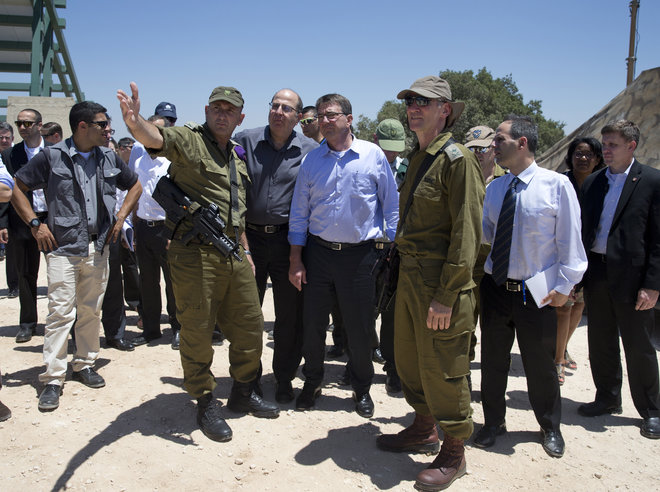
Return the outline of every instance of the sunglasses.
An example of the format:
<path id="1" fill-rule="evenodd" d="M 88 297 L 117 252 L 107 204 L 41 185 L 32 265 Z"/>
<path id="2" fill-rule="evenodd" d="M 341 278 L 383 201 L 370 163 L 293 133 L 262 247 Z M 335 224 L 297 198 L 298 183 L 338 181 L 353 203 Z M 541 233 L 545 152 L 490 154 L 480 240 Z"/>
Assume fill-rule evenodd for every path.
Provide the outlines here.
<path id="1" fill-rule="evenodd" d="M 410 107 L 414 104 L 417 104 L 417 106 L 422 107 L 429 105 L 431 99 L 421 96 L 409 96 L 404 99 L 406 106 Z"/>
<path id="2" fill-rule="evenodd" d="M 301 119 L 300 122 L 301 126 L 306 126 L 312 123 L 318 119 L 315 117 L 311 117 L 309 118 Z"/>
<path id="3" fill-rule="evenodd" d="M 29 128 L 33 126 L 36 122 L 32 121 L 26 121 L 28 120 L 23 121 L 21 120 L 17 120 L 16 119 L 15 124 L 19 129 L 22 127 Z"/>
<path id="4" fill-rule="evenodd" d="M 100 129 L 104 129 L 111 123 L 107 120 L 102 120 L 104 121 L 92 121 L 89 123 L 97 125 Z"/>
<path id="5" fill-rule="evenodd" d="M 478 154 L 484 154 L 489 151 L 490 147 L 470 147 L 470 149 L 473 153 Z"/>

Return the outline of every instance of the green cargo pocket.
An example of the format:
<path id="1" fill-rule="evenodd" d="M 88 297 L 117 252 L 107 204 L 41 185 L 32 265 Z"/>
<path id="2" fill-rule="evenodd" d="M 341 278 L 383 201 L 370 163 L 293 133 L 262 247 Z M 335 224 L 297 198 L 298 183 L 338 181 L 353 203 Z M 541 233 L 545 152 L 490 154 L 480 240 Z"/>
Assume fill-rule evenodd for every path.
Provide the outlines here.
<path id="1" fill-rule="evenodd" d="M 469 360 L 469 348 L 471 335 L 469 331 L 448 337 L 442 335 L 445 333 L 436 333 L 433 339 L 433 350 L 439 362 L 439 368 L 445 380 L 459 378 L 465 376 L 470 373 Z"/>

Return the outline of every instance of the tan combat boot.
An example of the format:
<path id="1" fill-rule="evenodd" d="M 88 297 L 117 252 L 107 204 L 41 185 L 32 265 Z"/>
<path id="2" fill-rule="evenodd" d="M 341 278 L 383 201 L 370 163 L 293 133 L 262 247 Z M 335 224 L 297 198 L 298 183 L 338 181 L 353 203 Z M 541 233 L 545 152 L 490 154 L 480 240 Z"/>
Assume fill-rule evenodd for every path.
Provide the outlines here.
<path id="1" fill-rule="evenodd" d="M 388 434 L 382 435 L 377 438 L 377 446 L 381 449 L 388 451 L 399 452 L 410 452 L 432 454 L 437 453 L 439 448 L 439 438 L 434 418 L 428 414 L 427 416 L 416 413 L 414 422 L 408 427 L 396 434 Z"/>
<path id="2" fill-rule="evenodd" d="M 463 440 L 454 438 L 446 434 L 439 454 L 429 467 L 418 474 L 414 488 L 421 491 L 432 492 L 443 490 L 447 488 L 458 478 L 462 476 L 466 473 L 466 462 L 464 454 L 464 445 Z"/>

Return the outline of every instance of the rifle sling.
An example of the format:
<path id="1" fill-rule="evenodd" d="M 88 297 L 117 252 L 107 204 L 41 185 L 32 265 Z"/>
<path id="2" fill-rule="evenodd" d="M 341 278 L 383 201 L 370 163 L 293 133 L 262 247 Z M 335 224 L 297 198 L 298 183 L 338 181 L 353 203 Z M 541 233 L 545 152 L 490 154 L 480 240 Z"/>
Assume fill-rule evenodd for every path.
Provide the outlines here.
<path id="1" fill-rule="evenodd" d="M 446 143 L 440 148 L 436 154 L 427 154 L 418 171 L 415 177 L 406 203 L 404 209 L 403 214 L 400 215 L 400 222 L 403 226 L 406 217 L 411 207 L 415 191 L 424 176 L 438 155 L 442 153 L 449 145 L 456 143 L 456 141 L 451 136 Z"/>

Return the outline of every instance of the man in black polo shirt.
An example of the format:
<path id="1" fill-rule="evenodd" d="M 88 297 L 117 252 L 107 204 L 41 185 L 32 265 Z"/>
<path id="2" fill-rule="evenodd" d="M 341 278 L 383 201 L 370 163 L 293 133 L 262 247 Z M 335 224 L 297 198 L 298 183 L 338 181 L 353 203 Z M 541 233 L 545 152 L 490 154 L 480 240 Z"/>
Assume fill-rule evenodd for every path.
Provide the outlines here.
<path id="1" fill-rule="evenodd" d="M 301 357 L 302 331 L 302 294 L 295 289 L 288 280 L 289 262 L 289 244 L 287 238 L 290 204 L 300 164 L 304 156 L 318 145 L 315 141 L 297 133 L 294 129 L 301 117 L 303 105 L 300 96 L 290 89 L 282 89 L 275 94 L 271 100 L 267 126 L 248 130 L 239 133 L 234 137 L 246 151 L 246 160 L 251 182 L 247 195 L 246 233 L 256 270 L 256 277 L 261 303 L 264 297 L 269 275 L 272 281 L 275 311 L 273 371 L 277 381 L 276 400 L 280 403 L 291 402 L 294 397 L 291 381 L 295 376 Z"/>

